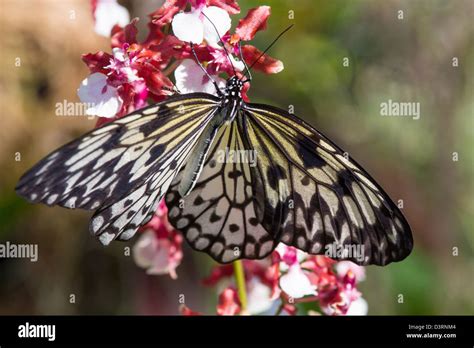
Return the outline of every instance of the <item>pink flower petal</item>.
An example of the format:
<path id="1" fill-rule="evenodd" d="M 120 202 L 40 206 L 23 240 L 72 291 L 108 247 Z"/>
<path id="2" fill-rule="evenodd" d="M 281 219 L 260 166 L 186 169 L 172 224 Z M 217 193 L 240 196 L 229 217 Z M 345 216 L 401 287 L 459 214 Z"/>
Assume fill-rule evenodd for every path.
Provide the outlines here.
<path id="1" fill-rule="evenodd" d="M 240 304 L 236 290 L 231 288 L 225 288 L 219 296 L 219 302 L 217 306 L 217 315 L 235 315 L 239 313 L 241 309 Z"/>
<path id="2" fill-rule="evenodd" d="M 186 0 L 166 0 L 164 4 L 157 10 L 149 15 L 152 19 L 153 24 L 157 25 L 160 28 L 170 23 L 172 19 L 180 10 L 182 8 L 186 5 Z"/>
<path id="3" fill-rule="evenodd" d="M 236 32 L 239 36 L 241 40 L 245 41 L 249 41 L 253 39 L 257 31 L 266 29 L 267 24 L 267 20 L 270 15 L 270 6 L 259 6 L 248 11 L 246 17 L 240 20 L 238 25 L 236 29 Z"/>
<path id="4" fill-rule="evenodd" d="M 207 0 L 207 5 L 210 6 L 216 6 L 225 10 L 230 14 L 236 14 L 240 13 L 240 8 L 236 0 Z"/>
<path id="5" fill-rule="evenodd" d="M 134 18 L 131 22 L 124 26 L 123 28 L 117 25 L 113 27 L 111 38 L 111 43 L 112 47 L 121 48 L 126 44 L 130 45 L 136 43 L 137 43 L 137 38 L 138 30 L 135 24 L 138 22 L 138 18 Z"/>
<path id="6" fill-rule="evenodd" d="M 86 54 L 82 55 L 82 60 L 85 62 L 89 69 L 91 73 L 96 73 L 98 72 L 106 74 L 107 72 L 106 66 L 107 67 L 110 63 L 111 58 L 112 60 L 112 56 L 108 53 L 101 51 L 98 52 L 93 54 L 93 53 Z"/>
<path id="7" fill-rule="evenodd" d="M 278 73 L 284 69 L 283 63 L 279 60 L 273 58 L 265 54 L 265 55 L 261 56 L 258 60 L 253 67 L 253 69 L 261 71 L 268 74 L 274 73 Z M 249 66 L 254 63 L 257 58 L 259 57 L 262 52 L 253 46 L 249 45 L 244 45 L 242 48 L 243 55 L 245 60 Z"/>

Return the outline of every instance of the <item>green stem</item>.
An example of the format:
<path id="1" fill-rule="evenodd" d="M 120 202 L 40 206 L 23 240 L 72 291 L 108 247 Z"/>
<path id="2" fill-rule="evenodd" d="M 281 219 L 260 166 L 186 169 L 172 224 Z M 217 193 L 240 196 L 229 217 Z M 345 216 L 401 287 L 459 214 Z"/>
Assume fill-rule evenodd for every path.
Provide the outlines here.
<path id="1" fill-rule="evenodd" d="M 247 297 L 245 279 L 244 267 L 243 266 L 242 260 L 238 260 L 233 263 L 234 271 L 234 275 L 236 283 L 238 294 L 241 304 L 242 312 L 246 311 L 247 305 Z"/>
<path id="2" fill-rule="evenodd" d="M 281 314 L 283 310 L 284 306 L 284 302 L 282 300 L 282 302 L 278 308 L 275 314 L 275 316 L 277 316 Z"/>

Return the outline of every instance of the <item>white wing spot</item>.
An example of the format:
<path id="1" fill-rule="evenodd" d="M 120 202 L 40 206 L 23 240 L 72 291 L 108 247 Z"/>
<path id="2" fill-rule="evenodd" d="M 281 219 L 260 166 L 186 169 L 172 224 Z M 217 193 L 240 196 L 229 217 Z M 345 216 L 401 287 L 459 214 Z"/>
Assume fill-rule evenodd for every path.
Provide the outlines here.
<path id="1" fill-rule="evenodd" d="M 100 242 L 104 245 L 108 245 L 114 239 L 115 235 L 116 234 L 105 232 L 99 236 L 99 238 Z"/>
<path id="2" fill-rule="evenodd" d="M 102 226 L 104 222 L 104 218 L 100 215 L 99 215 L 92 219 L 92 229 L 95 234 Z"/>

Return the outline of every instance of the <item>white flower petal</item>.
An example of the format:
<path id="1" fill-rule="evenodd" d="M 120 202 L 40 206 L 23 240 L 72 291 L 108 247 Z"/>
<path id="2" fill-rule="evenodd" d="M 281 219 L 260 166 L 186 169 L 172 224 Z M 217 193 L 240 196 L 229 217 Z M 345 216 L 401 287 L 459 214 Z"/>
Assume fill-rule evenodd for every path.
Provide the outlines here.
<path id="1" fill-rule="evenodd" d="M 123 27 L 130 23 L 130 16 L 127 9 L 121 5 L 115 0 L 99 0 L 96 7 L 95 14 L 95 24 L 94 29 L 97 34 L 107 37 L 109 37 L 112 29 L 115 24 L 117 24 Z"/>
<path id="2" fill-rule="evenodd" d="M 346 315 L 367 315 L 368 313 L 368 304 L 365 299 L 361 297 L 351 303 L 347 312 Z"/>
<path id="3" fill-rule="evenodd" d="M 133 247 L 133 256 L 135 263 L 139 266 L 143 268 L 148 268 L 152 266 L 153 262 L 156 252 L 157 244 L 156 237 L 153 231 L 149 230 L 142 233 L 138 241 Z"/>
<path id="4" fill-rule="evenodd" d="M 172 21 L 172 26 L 173 32 L 178 39 L 185 42 L 191 42 L 195 44 L 201 44 L 203 40 L 203 32 L 204 30 L 202 21 L 199 18 L 199 13 L 195 12 L 188 13 L 179 13 L 175 15 Z"/>
<path id="5" fill-rule="evenodd" d="M 256 278 L 254 276 L 248 285 L 247 308 L 247 312 L 252 315 L 259 314 L 268 310 L 272 307 L 274 300 L 271 299 L 271 289 Z"/>
<path id="6" fill-rule="evenodd" d="M 204 28 L 204 37 L 208 43 L 210 45 L 215 47 L 219 41 L 219 37 L 223 36 L 228 32 L 231 27 L 231 19 L 227 11 L 215 6 L 209 6 L 211 7 L 206 7 L 201 11 L 207 18 L 203 16 L 202 21 Z"/>
<path id="7" fill-rule="evenodd" d="M 94 73 L 82 81 L 80 86 L 77 91 L 77 93 L 81 101 L 91 105 L 86 111 L 86 115 L 97 115 L 97 116 L 110 118 L 116 116 L 122 105 L 122 101 L 119 96 L 116 88 L 107 84 L 107 76 L 101 73 Z"/>
<path id="8" fill-rule="evenodd" d="M 351 270 L 355 277 L 358 283 L 364 280 L 365 280 L 365 268 L 354 263 L 350 261 L 341 261 L 336 264 L 336 271 L 339 275 L 344 276 L 346 275 L 349 270 Z"/>
<path id="9" fill-rule="evenodd" d="M 169 241 L 164 239 L 160 241 L 153 230 L 147 230 L 141 234 L 139 239 L 133 247 L 133 257 L 135 262 L 138 266 L 146 269 L 146 273 L 152 275 L 162 275 L 170 273 L 169 254 L 168 255 L 169 245 Z"/>
<path id="10" fill-rule="evenodd" d="M 174 73 L 175 74 L 176 86 L 181 93 L 203 92 L 216 95 L 217 93 L 212 81 L 205 80 L 205 75 L 201 68 L 192 60 L 186 59 L 177 67 Z M 220 88 L 225 88 L 225 82 L 223 79 L 216 76 L 211 76 L 217 83 Z M 207 81 L 204 84 L 203 81 Z"/>
<path id="11" fill-rule="evenodd" d="M 280 278 L 280 286 L 283 291 L 290 296 L 294 298 L 301 298 L 307 295 L 316 295 L 315 286 L 311 284 L 310 280 L 308 278 L 297 263 L 289 268 L 288 272 Z"/>
<path id="12" fill-rule="evenodd" d="M 275 250 L 282 258 L 284 254 L 285 254 L 286 250 L 288 247 L 287 245 L 283 243 L 279 243 L 275 249 Z"/>
<path id="13" fill-rule="evenodd" d="M 236 60 L 232 54 L 230 55 L 230 59 L 236 71 L 243 71 L 245 68 L 245 66 L 243 62 L 239 60 Z"/>
<path id="14" fill-rule="evenodd" d="M 137 74 L 137 70 L 130 67 L 125 67 L 119 70 L 126 76 L 128 82 L 132 82 L 136 81 L 140 79 Z"/>
<path id="15" fill-rule="evenodd" d="M 124 62 L 129 59 L 128 58 L 124 50 L 120 48 L 113 48 L 112 51 L 114 58 L 115 59 L 121 62 Z"/>

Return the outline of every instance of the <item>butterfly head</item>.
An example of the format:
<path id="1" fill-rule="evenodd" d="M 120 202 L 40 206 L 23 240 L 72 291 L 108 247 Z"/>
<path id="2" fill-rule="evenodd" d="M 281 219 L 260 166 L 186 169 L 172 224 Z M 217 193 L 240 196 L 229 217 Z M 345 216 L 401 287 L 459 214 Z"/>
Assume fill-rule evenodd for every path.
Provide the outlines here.
<path id="1" fill-rule="evenodd" d="M 240 98 L 241 96 L 241 91 L 243 86 L 243 82 L 236 76 L 233 76 L 227 80 L 227 82 L 225 90 L 225 95 L 231 98 Z"/>

